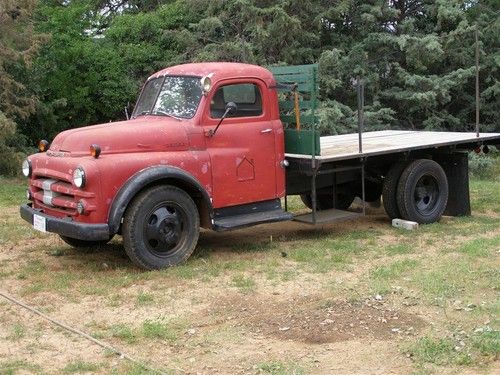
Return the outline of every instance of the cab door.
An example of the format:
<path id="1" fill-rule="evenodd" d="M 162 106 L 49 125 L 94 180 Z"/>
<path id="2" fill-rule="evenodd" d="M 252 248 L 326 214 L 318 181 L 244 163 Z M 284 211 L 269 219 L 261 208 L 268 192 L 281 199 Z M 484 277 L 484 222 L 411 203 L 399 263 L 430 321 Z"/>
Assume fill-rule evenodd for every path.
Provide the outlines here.
<path id="1" fill-rule="evenodd" d="M 276 198 L 276 167 L 275 136 L 276 130 L 270 120 L 269 106 L 267 102 L 268 98 L 264 93 L 266 89 L 265 84 L 257 79 L 244 79 L 240 80 L 221 81 L 209 93 L 206 107 L 204 111 L 202 122 L 205 134 L 214 129 L 225 111 L 225 107 L 228 102 L 234 102 L 237 106 L 237 111 L 225 118 L 214 135 L 206 138 L 206 146 L 210 157 L 212 169 L 212 179 L 213 207 L 218 208 L 268 200 Z"/>

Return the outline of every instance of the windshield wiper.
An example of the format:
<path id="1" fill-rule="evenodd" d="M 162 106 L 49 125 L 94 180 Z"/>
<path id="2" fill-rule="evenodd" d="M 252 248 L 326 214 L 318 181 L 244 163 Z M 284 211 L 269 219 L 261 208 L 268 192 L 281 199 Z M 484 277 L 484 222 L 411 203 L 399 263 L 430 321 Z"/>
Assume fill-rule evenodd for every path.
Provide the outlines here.
<path id="1" fill-rule="evenodd" d="M 150 114 L 155 115 L 161 115 L 170 117 L 175 119 L 179 121 L 183 121 L 182 120 L 181 118 L 176 116 L 169 113 L 158 110 L 155 111 Z"/>

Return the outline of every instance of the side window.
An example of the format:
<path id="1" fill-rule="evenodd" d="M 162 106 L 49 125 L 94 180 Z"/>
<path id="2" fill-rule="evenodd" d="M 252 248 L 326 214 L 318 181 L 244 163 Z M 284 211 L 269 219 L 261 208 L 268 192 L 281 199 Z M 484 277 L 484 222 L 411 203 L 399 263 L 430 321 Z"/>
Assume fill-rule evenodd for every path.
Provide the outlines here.
<path id="1" fill-rule="evenodd" d="M 210 114 L 212 118 L 221 118 L 225 111 L 226 104 L 229 102 L 234 102 L 237 106 L 237 111 L 227 117 L 245 117 L 260 116 L 262 113 L 262 101 L 260 91 L 257 85 L 249 83 L 243 84 L 235 84 L 223 86 L 217 90 L 212 99 L 210 109 Z"/>

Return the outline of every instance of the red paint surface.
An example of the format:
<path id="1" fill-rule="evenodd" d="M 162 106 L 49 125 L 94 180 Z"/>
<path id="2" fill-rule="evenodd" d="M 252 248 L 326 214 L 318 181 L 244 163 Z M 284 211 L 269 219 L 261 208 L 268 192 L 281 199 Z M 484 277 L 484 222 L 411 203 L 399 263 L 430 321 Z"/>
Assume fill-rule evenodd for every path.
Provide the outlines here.
<path id="1" fill-rule="evenodd" d="M 88 215 L 78 215 L 72 202 L 65 197 L 55 200 L 66 209 L 49 207 L 36 200 L 34 206 L 43 208 L 46 213 L 57 217 L 72 216 L 78 221 L 90 223 L 105 223 L 113 200 L 117 192 L 129 178 L 144 168 L 162 165 L 174 166 L 182 169 L 194 177 L 205 189 L 213 201 L 214 208 L 224 207 L 282 197 L 285 191 L 285 174 L 279 163 L 284 157 L 284 142 L 282 125 L 279 116 L 276 90 L 271 88 L 275 83 L 272 73 L 263 68 L 247 64 L 229 63 L 203 63 L 181 65 L 165 69 L 152 76 L 171 75 L 205 76 L 210 74 L 213 86 L 209 94 L 202 98 L 196 114 L 192 119 L 179 121 L 168 117 L 154 116 L 142 116 L 133 120 L 96 125 L 62 132 L 52 141 L 49 152 L 30 155 L 33 168 L 30 190 L 35 197 L 40 197 L 43 192 L 37 179 L 48 178 L 64 181 L 53 185 L 52 190 L 73 196 L 75 202 L 83 198 L 89 209 Z M 263 104 L 263 113 L 260 117 L 226 118 L 214 137 L 207 137 L 206 133 L 215 127 L 219 120 L 210 118 L 209 111 L 211 97 L 221 84 L 244 82 L 257 84 L 261 92 Z M 78 166 L 84 167 L 87 177 L 85 188 L 79 189 L 72 185 L 72 172 Z M 100 145 L 102 151 L 98 160 L 90 156 L 89 148 L 92 143 Z M 238 168 L 246 158 L 246 164 L 241 168 L 245 178 L 238 178 Z M 253 179 L 250 172 L 250 163 L 253 167 Z"/>

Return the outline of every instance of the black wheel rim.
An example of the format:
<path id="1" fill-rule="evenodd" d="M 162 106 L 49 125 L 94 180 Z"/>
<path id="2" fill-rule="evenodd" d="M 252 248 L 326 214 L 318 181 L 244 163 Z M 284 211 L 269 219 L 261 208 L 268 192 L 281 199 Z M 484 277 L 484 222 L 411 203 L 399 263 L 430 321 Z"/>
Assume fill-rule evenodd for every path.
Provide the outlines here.
<path id="1" fill-rule="evenodd" d="M 422 215 L 430 215 L 436 207 L 438 200 L 439 192 L 439 188 L 437 180 L 433 176 L 429 175 L 423 175 L 417 182 L 414 192 L 414 201 L 416 210 Z"/>
<path id="2" fill-rule="evenodd" d="M 144 235 L 145 243 L 149 250 L 155 255 L 161 257 L 168 257 L 172 255 L 181 247 L 186 235 L 186 226 L 185 224 L 187 219 L 185 211 L 178 204 L 168 202 L 162 203 L 154 207 L 146 217 L 144 225 Z"/>

